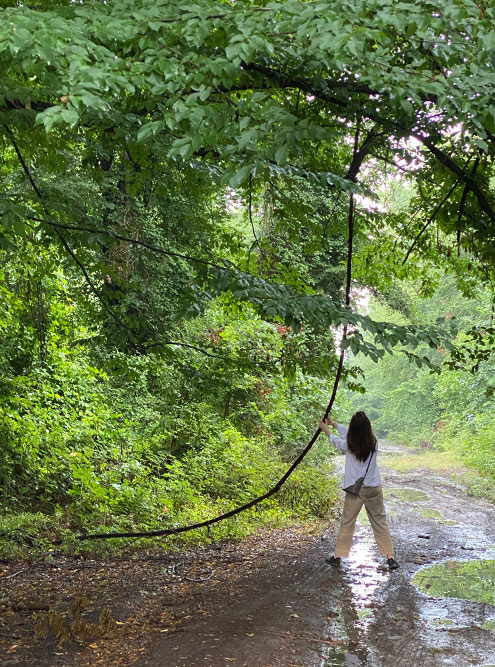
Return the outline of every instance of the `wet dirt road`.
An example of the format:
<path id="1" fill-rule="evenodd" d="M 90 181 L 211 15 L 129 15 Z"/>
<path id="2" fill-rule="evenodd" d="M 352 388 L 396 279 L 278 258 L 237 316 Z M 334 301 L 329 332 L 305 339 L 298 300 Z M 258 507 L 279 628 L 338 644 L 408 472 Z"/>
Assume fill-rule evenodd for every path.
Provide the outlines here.
<path id="1" fill-rule="evenodd" d="M 253 667 L 298 666 L 311 667 L 352 666 L 401 667 L 459 667 L 495 665 L 495 606 L 493 573 L 478 584 L 492 603 L 428 595 L 430 584 L 421 593 L 412 582 L 414 575 L 433 564 L 444 563 L 456 573 L 454 560 L 495 559 L 495 507 L 470 498 L 445 475 L 417 469 L 400 474 L 392 468 L 395 461 L 407 452 L 384 444 L 379 454 L 390 524 L 400 570 L 389 573 L 377 551 L 364 511 L 360 517 L 350 557 L 339 570 L 325 564 L 324 559 L 334 548 L 336 525 L 325 534 L 298 544 L 292 540 L 257 553 L 232 585 L 209 587 L 203 584 L 191 589 L 192 608 L 173 634 L 164 634 L 141 664 L 168 667 L 187 667 L 227 665 Z"/>

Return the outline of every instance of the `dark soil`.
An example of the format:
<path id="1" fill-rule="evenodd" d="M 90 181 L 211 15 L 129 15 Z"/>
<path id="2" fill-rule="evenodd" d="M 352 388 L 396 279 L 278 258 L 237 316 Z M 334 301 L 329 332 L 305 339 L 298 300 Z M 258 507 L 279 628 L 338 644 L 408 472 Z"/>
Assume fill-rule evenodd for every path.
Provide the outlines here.
<path id="1" fill-rule="evenodd" d="M 337 570 L 323 561 L 334 547 L 336 525 L 322 535 L 322 527 L 261 532 L 239 544 L 227 544 L 177 555 L 155 551 L 112 560 L 68 559 L 54 556 L 51 563 L 9 564 L 0 569 L 0 665 L 78 666 L 85 665 L 142 665 L 184 667 L 232 665 L 249 667 L 363 665 L 382 667 L 433 667 L 447 665 L 462 667 L 495 664 L 495 638 L 490 621 L 495 615 L 495 606 L 481 602 L 423 595 L 412 583 L 413 575 L 422 567 L 445 561 L 495 558 L 495 507 L 466 497 L 465 491 L 451 482 L 449 475 L 423 470 L 399 475 L 390 467 L 402 451 L 387 447 L 382 453 L 382 470 L 392 533 L 401 569 L 389 573 L 375 547 L 370 528 L 364 519 L 357 530 L 351 557 Z M 37 614 L 37 634 L 32 614 Z M 55 635 L 54 626 L 62 640 L 61 645 Z"/>

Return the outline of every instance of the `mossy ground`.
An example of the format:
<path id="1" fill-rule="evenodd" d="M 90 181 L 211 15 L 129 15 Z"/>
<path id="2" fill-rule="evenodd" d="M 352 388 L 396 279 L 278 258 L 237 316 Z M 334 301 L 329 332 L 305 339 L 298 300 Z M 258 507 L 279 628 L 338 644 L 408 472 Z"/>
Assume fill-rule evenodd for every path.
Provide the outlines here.
<path id="1" fill-rule="evenodd" d="M 467 466 L 461 455 L 451 450 L 431 449 L 420 450 L 408 448 L 399 456 L 394 456 L 392 460 L 384 459 L 383 466 L 392 468 L 398 472 L 405 473 L 415 470 L 426 470 L 430 472 L 448 475 L 452 481 L 466 488 L 466 492 L 469 496 L 495 503 L 495 486 L 492 479 L 482 475 L 477 471 Z"/>
<path id="2" fill-rule="evenodd" d="M 386 465 L 392 467 L 399 472 L 407 472 L 416 469 L 426 469 L 433 471 L 466 472 L 467 470 L 458 455 L 451 451 L 444 451 L 432 449 L 422 450 L 411 450 L 413 449 L 404 451 L 408 452 L 400 456 L 394 457 L 393 462 L 386 462 Z"/>

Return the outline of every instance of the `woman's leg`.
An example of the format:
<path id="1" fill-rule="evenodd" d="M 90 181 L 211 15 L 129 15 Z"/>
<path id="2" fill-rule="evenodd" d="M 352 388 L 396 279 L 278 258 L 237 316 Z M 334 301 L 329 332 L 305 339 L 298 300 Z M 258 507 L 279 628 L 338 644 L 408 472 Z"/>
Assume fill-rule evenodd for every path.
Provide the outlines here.
<path id="1" fill-rule="evenodd" d="M 367 514 L 370 521 L 378 548 L 381 554 L 385 555 L 389 558 L 393 558 L 393 548 L 385 510 L 384 505 L 382 487 L 366 487 L 361 489 L 361 494 L 364 498 L 364 502 Z"/>
<path id="2" fill-rule="evenodd" d="M 335 557 L 348 557 L 352 543 L 356 519 L 362 507 L 364 500 L 360 497 L 346 492 L 345 497 L 343 513 L 338 534 L 335 552 Z"/>

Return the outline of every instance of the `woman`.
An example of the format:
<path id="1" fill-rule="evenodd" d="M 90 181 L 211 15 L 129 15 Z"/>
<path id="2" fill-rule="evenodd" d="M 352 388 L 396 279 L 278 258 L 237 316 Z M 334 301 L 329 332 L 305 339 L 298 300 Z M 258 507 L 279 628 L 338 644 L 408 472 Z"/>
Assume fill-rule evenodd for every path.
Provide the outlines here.
<path id="1" fill-rule="evenodd" d="M 344 481 L 342 486 L 344 490 L 356 482 L 361 477 L 365 477 L 358 496 L 346 492 L 343 512 L 334 555 L 325 561 L 335 566 L 340 566 L 341 558 L 349 556 L 357 516 L 364 503 L 380 553 L 386 556 L 389 570 L 396 570 L 399 566 L 394 557 L 393 548 L 384 507 L 380 474 L 377 464 L 377 440 L 373 433 L 370 421 L 362 410 L 353 415 L 348 428 L 328 418 L 319 424 L 320 429 L 325 432 L 336 447 L 346 455 Z M 340 437 L 330 434 L 329 425 L 336 429 Z"/>

